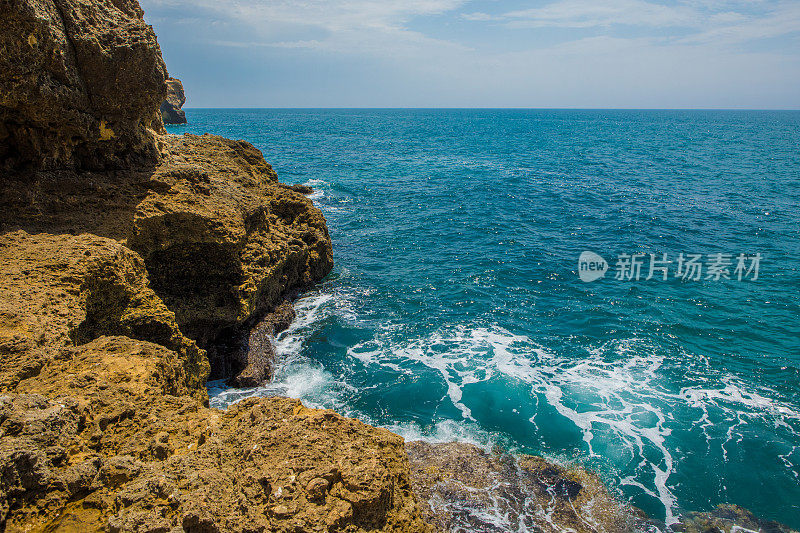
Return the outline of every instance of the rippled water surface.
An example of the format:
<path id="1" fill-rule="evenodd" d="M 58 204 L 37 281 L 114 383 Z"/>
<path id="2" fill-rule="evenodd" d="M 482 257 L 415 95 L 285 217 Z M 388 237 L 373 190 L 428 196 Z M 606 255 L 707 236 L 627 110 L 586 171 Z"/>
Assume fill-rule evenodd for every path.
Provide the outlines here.
<path id="1" fill-rule="evenodd" d="M 212 405 L 223 406 L 247 394 L 281 394 L 300 398 L 309 405 L 332 408 L 414 438 L 492 443 L 593 467 L 620 495 L 666 523 L 685 510 L 707 510 L 722 502 L 738 503 L 765 517 L 800 526 L 800 112 L 429 110 L 188 110 L 189 127 L 170 127 L 171 132 L 212 133 L 249 140 L 261 150 L 284 182 L 314 185 L 313 199 L 328 219 L 337 267 L 320 287 L 297 302 L 298 320 L 278 338 L 279 368 L 275 383 L 257 390 L 236 391 L 211 383 Z M 732 254 L 731 279 L 689 281 L 676 278 L 646 280 L 647 262 L 639 281 L 614 280 L 615 260 L 621 254 Z M 605 278 L 586 284 L 578 278 L 578 256 L 586 249 L 603 256 L 612 266 Z M 739 253 L 762 255 L 758 280 L 737 280 L 733 270 Z"/>

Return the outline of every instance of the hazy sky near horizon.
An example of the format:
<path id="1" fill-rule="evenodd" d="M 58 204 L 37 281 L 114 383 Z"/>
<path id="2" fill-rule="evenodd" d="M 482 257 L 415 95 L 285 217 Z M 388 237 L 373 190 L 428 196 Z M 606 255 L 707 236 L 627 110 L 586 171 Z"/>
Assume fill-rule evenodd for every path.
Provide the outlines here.
<path id="1" fill-rule="evenodd" d="M 170 74 L 183 80 L 188 99 L 185 107 L 586 107 L 619 108 L 800 108 L 800 0 L 525 0 L 328 0 L 140 0 L 148 22 L 155 27 Z"/>

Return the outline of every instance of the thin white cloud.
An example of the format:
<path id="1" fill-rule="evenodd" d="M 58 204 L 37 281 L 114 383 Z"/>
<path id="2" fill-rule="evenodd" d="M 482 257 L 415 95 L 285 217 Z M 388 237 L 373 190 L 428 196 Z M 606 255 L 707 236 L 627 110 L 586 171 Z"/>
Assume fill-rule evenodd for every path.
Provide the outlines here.
<path id="1" fill-rule="evenodd" d="M 602 26 L 625 25 L 651 27 L 684 26 L 694 26 L 699 23 L 697 10 L 682 5 L 668 6 L 640 0 L 616 0 L 601 2 L 594 0 L 561 0 L 538 8 L 507 12 L 503 17 L 511 27 L 543 27 L 586 28 Z"/>
<path id="2" fill-rule="evenodd" d="M 645 0 L 611 0 L 603 2 L 592 0 L 558 0 L 537 8 L 513 11 L 492 16 L 479 13 L 465 16 L 470 20 L 492 20 L 501 22 L 510 28 L 554 28 L 593 29 L 605 32 L 615 26 L 627 26 L 643 29 L 663 29 L 678 28 L 692 33 L 671 39 L 668 32 L 652 37 L 681 44 L 712 44 L 716 46 L 733 45 L 759 39 L 772 38 L 794 33 L 800 33 L 800 2 L 794 1 L 768 2 L 764 0 L 685 0 L 669 5 L 659 4 Z"/>
<path id="3" fill-rule="evenodd" d="M 644 0 L 557 0 L 539 7 L 496 14 L 477 12 L 458 13 L 459 9 L 469 4 L 469 0 L 409 0 L 401 2 L 376 0 L 143 0 L 142 4 L 180 7 L 191 13 L 201 8 L 224 20 L 232 20 L 251 27 L 256 35 L 243 38 L 240 45 L 292 48 L 311 48 L 340 53 L 363 54 L 411 55 L 432 50 L 439 52 L 448 49 L 465 51 L 473 49 L 468 45 L 410 30 L 408 24 L 414 18 L 447 14 L 470 22 L 502 24 L 511 29 L 559 28 L 564 29 L 593 29 L 604 33 L 621 26 L 649 30 L 660 29 L 666 31 L 657 38 L 670 41 L 669 28 L 682 30 L 672 40 L 681 44 L 705 44 L 726 45 L 800 32 L 800 2 L 795 0 L 772 2 L 765 0 L 679 0 L 670 5 Z M 297 28 L 299 36 L 287 38 L 286 31 L 276 36 L 271 28 Z M 221 39 L 219 44 L 234 45 L 231 39 Z"/>
<path id="4" fill-rule="evenodd" d="M 322 42 L 315 40 L 281 41 L 269 42 L 247 41 L 217 40 L 211 40 L 210 43 L 219 46 L 234 48 L 272 48 L 295 49 L 316 49 L 321 48 Z"/>
<path id="5" fill-rule="evenodd" d="M 499 20 L 496 16 L 481 12 L 477 12 L 473 13 L 467 13 L 461 14 L 461 18 L 465 20 L 471 21 L 475 21 L 479 22 L 488 21 Z"/>
<path id="6" fill-rule="evenodd" d="M 800 34 L 800 3 L 794 2 L 780 4 L 771 10 L 767 14 L 755 17 L 744 17 L 724 23 L 714 25 L 703 31 L 679 40 L 683 44 L 709 44 L 717 46 L 733 45 L 755 40 L 775 38 L 791 34 Z"/>

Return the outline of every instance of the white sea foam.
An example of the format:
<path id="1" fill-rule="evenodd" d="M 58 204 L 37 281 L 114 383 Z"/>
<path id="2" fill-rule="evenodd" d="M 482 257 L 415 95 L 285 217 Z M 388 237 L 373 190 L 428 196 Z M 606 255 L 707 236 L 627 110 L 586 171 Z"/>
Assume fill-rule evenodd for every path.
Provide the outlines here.
<path id="1" fill-rule="evenodd" d="M 326 196 L 326 190 L 328 190 L 331 185 L 327 182 L 322 180 L 316 179 L 310 179 L 304 184 L 313 188 L 313 192 L 306 196 L 313 200 L 317 200 L 321 199 Z"/>
<path id="2" fill-rule="evenodd" d="M 377 335 L 373 340 L 351 347 L 347 353 L 367 365 L 378 365 L 405 373 L 414 372 L 413 365 L 420 364 L 437 372 L 447 386 L 446 398 L 461 412 L 465 427 L 478 427 L 463 392 L 465 385 L 488 380 L 497 375 L 531 385 L 534 401 L 544 401 L 581 430 L 587 449 L 587 459 L 607 460 L 609 445 L 625 452 L 622 464 L 639 457 L 638 467 L 621 479 L 621 484 L 637 489 L 662 503 L 668 525 L 677 522 L 676 499 L 669 481 L 677 467 L 674 450 L 666 443 L 675 425 L 673 411 L 680 408 L 689 408 L 699 413 L 696 425 L 705 432 L 711 425 L 709 410 L 722 410 L 726 418 L 737 417 L 739 422 L 731 426 L 722 447 L 741 438 L 737 432 L 737 424 L 745 424 L 747 418 L 766 419 L 795 431 L 788 421 L 800 419 L 796 410 L 790 405 L 770 398 L 770 390 L 748 390 L 746 384 L 731 375 L 718 374 L 714 386 L 691 386 L 675 391 L 664 385 L 665 356 L 639 338 L 605 343 L 578 359 L 570 359 L 553 353 L 524 336 L 514 334 L 500 327 L 473 327 L 458 326 L 440 329 L 426 337 L 393 343 L 389 336 Z M 791 451 L 778 458 L 792 469 Z M 694 358 L 694 363 L 707 364 L 702 358 Z M 706 366 L 704 372 L 713 376 L 714 371 Z M 529 420 L 536 425 L 536 415 Z"/>
<path id="3" fill-rule="evenodd" d="M 224 407 L 245 398 L 257 396 L 284 396 L 302 399 L 311 407 L 327 407 L 321 399 L 334 381 L 333 377 L 321 364 L 304 358 L 300 355 L 304 343 L 316 326 L 330 316 L 334 295 L 330 293 L 320 292 L 309 295 L 297 300 L 294 305 L 296 316 L 288 328 L 279 334 L 273 343 L 278 363 L 273 381 L 257 387 L 240 389 L 234 389 L 226 386 L 222 380 L 208 383 L 211 407 Z"/>
<path id="4" fill-rule="evenodd" d="M 314 189 L 310 194 L 304 195 L 308 198 L 315 201 L 322 199 L 325 195 L 325 190 L 329 185 L 329 183 L 322 180 L 316 179 L 310 179 L 305 182 L 304 185 L 312 187 Z"/>
<path id="5" fill-rule="evenodd" d="M 620 363 L 608 363 L 601 359 L 599 350 L 588 359 L 576 363 L 562 359 L 537 346 L 527 337 L 513 334 L 501 328 L 476 328 L 456 327 L 435 332 L 428 337 L 411 341 L 404 345 L 381 346 L 380 340 L 353 347 L 348 353 L 365 363 L 396 367 L 404 360 L 420 363 L 439 372 L 446 383 L 449 399 L 461 412 L 464 419 L 474 420 L 463 399 L 462 386 L 487 380 L 498 374 L 530 384 L 535 395 L 540 395 L 563 416 L 572 421 L 583 433 L 590 457 L 599 456 L 594 449 L 595 434 L 601 426 L 605 432 L 610 431 L 635 453 L 644 456 L 646 446 L 655 447 L 663 457 L 662 464 L 651 464 L 652 489 L 636 481 L 637 486 L 662 502 L 666 510 L 668 523 L 675 521 L 672 512 L 676 501 L 666 483 L 673 470 L 673 458 L 663 442 L 670 430 L 664 426 L 665 416 L 646 401 L 636 402 L 631 400 L 632 394 L 619 395 L 623 391 L 647 387 L 661 361 L 638 356 L 627 358 Z M 654 427 L 640 427 L 635 420 L 642 412 L 652 413 L 658 421 Z M 592 409 L 579 410 L 572 406 L 576 397 L 589 402 Z"/>
<path id="6" fill-rule="evenodd" d="M 315 323 L 323 319 L 327 314 L 324 306 L 333 299 L 333 294 L 327 293 L 319 293 L 302 298 L 295 302 L 294 307 L 296 315 L 289 327 L 278 335 L 275 341 L 275 351 L 277 356 L 283 358 L 290 357 L 299 353 L 307 336 L 309 328 Z"/>
<path id="7" fill-rule="evenodd" d="M 407 441 L 423 441 L 433 443 L 463 442 L 475 445 L 488 452 L 498 443 L 496 436 L 482 429 L 476 424 L 468 424 L 451 420 L 441 420 L 430 426 L 425 426 L 415 423 L 403 423 L 384 426 L 389 430 L 401 436 Z"/>

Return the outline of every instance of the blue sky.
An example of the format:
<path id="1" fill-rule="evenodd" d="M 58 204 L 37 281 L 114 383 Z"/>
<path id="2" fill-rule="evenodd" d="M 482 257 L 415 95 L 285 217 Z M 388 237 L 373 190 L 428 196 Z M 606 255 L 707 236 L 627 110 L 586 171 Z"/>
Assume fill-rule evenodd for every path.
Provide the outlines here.
<path id="1" fill-rule="evenodd" d="M 800 108 L 800 0 L 684 0 L 665 2 L 646 0 L 508 0 L 298 0 L 140 0 L 148 22 L 155 27 L 170 74 L 183 80 L 187 94 L 187 107 L 559 107 L 620 108 Z"/>

